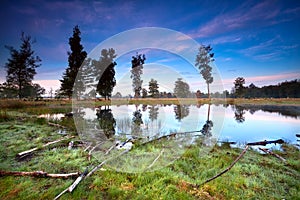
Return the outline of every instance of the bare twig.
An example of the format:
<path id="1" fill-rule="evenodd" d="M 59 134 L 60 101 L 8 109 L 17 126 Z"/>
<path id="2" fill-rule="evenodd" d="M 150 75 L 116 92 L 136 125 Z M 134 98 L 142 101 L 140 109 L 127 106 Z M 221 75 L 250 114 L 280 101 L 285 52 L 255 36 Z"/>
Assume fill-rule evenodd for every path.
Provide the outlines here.
<path id="1" fill-rule="evenodd" d="M 247 145 L 245 148 L 237 158 L 232 162 L 230 166 L 220 173 L 211 178 L 207 180 L 201 184 L 200 185 L 206 184 L 207 183 L 213 180 L 222 175 L 231 169 L 236 163 L 237 162 L 239 161 L 246 152 L 248 150 L 249 146 Z"/>
<path id="2" fill-rule="evenodd" d="M 130 150 L 125 150 L 123 151 L 118 155 L 114 157 L 111 157 L 105 160 L 95 167 L 87 174 L 85 178 L 89 177 L 90 176 L 96 171 L 100 168 L 106 163 L 111 160 L 115 159 L 124 154 L 128 152 Z"/>
<path id="3" fill-rule="evenodd" d="M 261 148 L 259 147 L 260 150 L 277 158 L 284 162 L 286 162 L 286 159 L 285 159 L 277 154 L 273 152 L 268 150 L 268 149 Z"/>
<path id="4" fill-rule="evenodd" d="M 164 151 L 164 149 L 162 149 L 162 151 L 160 153 L 154 160 L 147 168 L 147 169 L 151 168 L 160 157 Z"/>

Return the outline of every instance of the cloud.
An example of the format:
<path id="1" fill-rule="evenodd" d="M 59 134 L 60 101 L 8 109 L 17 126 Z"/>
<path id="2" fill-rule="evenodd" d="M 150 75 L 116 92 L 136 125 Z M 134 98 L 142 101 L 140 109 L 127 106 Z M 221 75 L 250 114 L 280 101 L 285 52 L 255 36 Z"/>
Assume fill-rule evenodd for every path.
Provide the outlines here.
<path id="1" fill-rule="evenodd" d="M 282 19 L 278 19 L 278 16 L 284 15 L 284 12 L 281 12 L 277 4 L 272 1 L 265 0 L 253 5 L 251 2 L 247 1 L 240 6 L 233 10 L 229 12 L 224 13 L 217 16 L 203 25 L 195 32 L 190 35 L 194 38 L 200 38 L 209 37 L 220 34 L 223 34 L 227 32 L 239 30 L 246 28 L 254 27 L 252 25 L 259 26 L 267 26 L 275 23 L 280 21 Z"/>
<path id="2" fill-rule="evenodd" d="M 293 72 L 280 74 L 276 74 L 263 76 L 258 76 L 244 77 L 246 82 L 245 86 L 246 85 L 250 85 L 248 84 L 252 83 L 260 87 L 263 86 L 271 85 L 275 85 L 279 83 L 287 80 L 300 79 L 300 71 L 295 71 Z M 224 85 L 224 88 L 229 89 L 233 87 L 233 83 L 235 79 L 235 78 L 231 79 L 223 79 L 222 81 Z"/>
<path id="3" fill-rule="evenodd" d="M 288 52 L 294 49 L 298 48 L 299 44 L 289 45 L 282 45 L 282 40 L 281 38 L 278 34 L 277 36 L 269 40 L 259 43 L 258 45 L 254 45 L 244 49 L 239 50 L 238 52 L 248 57 L 251 57 L 256 60 L 261 61 L 274 61 L 282 59 Z"/>

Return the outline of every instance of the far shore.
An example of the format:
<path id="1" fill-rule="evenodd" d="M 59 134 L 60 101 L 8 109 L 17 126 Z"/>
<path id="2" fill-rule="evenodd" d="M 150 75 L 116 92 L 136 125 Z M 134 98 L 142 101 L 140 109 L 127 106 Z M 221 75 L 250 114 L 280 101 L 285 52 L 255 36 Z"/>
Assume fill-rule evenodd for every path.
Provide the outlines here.
<path id="1" fill-rule="evenodd" d="M 85 104 L 89 104 L 98 107 L 98 106 L 113 105 L 130 105 L 134 104 L 155 105 L 159 104 L 172 105 L 170 104 L 179 105 L 216 104 L 242 105 L 263 105 L 286 106 L 300 106 L 300 98 L 259 98 L 255 99 L 235 98 L 213 98 L 210 100 L 206 98 L 151 98 L 113 98 L 110 100 L 99 99 L 93 100 L 77 100 L 73 101 L 69 99 L 44 99 L 37 101 L 29 100 L 7 99 L 0 99 L 0 109 L 10 108 L 10 109 L 35 106 L 70 106 L 74 103 L 78 103 L 81 105 Z"/>

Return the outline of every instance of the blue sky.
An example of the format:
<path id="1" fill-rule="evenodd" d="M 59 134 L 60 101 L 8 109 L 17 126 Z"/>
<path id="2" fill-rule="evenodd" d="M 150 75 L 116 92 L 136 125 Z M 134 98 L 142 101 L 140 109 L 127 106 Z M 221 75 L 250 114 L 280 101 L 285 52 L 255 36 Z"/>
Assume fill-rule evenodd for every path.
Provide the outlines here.
<path id="1" fill-rule="evenodd" d="M 50 87 L 57 88 L 63 72 L 67 66 L 67 51 L 69 51 L 68 39 L 72 34 L 72 30 L 75 25 L 79 25 L 82 35 L 82 43 L 88 53 L 104 40 L 126 30 L 144 27 L 160 27 L 175 30 L 187 35 L 201 44 L 211 44 L 215 55 L 215 64 L 220 73 L 224 84 L 224 88 L 230 90 L 236 77 L 241 76 L 246 79 L 246 85 L 253 83 L 259 86 L 278 83 L 282 81 L 300 78 L 300 1 L 295 0 L 237 1 L 215 1 L 211 0 L 185 1 L 61 1 L 41 1 L 37 0 L 19 1 L 8 1 L 4 0 L 1 4 L 0 13 L 0 22 L 1 28 L 0 39 L 0 82 L 4 82 L 6 73 L 3 67 L 9 56 L 8 50 L 4 48 L 4 44 L 19 47 L 21 30 L 37 39 L 33 47 L 42 60 L 42 65 L 34 79 L 48 90 Z M 196 71 L 181 64 L 173 60 L 173 61 L 162 63 L 157 63 L 173 67 L 184 77 L 191 76 L 193 83 L 192 90 L 199 88 L 204 91 L 200 74 L 192 74 Z M 168 59 L 176 57 L 171 55 L 167 52 L 159 54 L 148 52 L 148 63 L 155 63 L 159 60 Z M 126 60 L 120 56 L 117 67 L 117 79 L 121 79 L 129 68 L 126 64 Z M 136 40 L 144 40 L 137 37 Z M 199 78 L 199 84 L 196 83 Z"/>

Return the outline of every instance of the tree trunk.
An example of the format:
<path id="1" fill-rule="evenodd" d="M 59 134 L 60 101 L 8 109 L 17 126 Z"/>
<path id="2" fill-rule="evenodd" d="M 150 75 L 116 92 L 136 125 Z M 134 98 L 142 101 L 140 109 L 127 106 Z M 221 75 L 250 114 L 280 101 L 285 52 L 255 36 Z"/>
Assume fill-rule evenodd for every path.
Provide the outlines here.
<path id="1" fill-rule="evenodd" d="M 211 97 L 210 98 L 210 93 L 209 84 L 207 82 L 208 95 L 209 101 Z"/>

